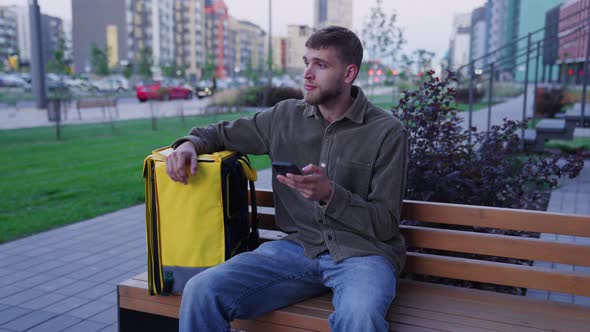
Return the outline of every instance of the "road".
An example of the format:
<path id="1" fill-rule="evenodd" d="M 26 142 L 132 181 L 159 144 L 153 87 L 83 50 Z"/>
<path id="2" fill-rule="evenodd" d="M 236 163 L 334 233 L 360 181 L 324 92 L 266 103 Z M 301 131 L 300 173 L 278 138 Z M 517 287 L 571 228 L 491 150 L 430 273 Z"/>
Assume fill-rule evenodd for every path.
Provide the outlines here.
<path id="1" fill-rule="evenodd" d="M 125 120 L 151 117 L 152 111 L 159 117 L 167 117 L 180 115 L 182 110 L 186 116 L 193 115 L 202 114 L 205 107 L 209 104 L 209 99 L 175 100 L 161 102 L 159 101 L 140 103 L 134 98 L 118 98 L 119 120 Z M 54 122 L 50 122 L 48 119 L 47 111 L 35 108 L 34 102 L 23 101 L 18 103 L 18 109 L 12 106 L 0 105 L 0 129 L 28 128 L 54 125 Z M 103 117 L 101 108 L 91 109 L 81 109 L 81 119 L 79 119 L 74 103 L 69 108 L 67 112 L 64 113 L 62 123 L 67 124 L 94 123 L 108 121 L 108 116 Z"/>

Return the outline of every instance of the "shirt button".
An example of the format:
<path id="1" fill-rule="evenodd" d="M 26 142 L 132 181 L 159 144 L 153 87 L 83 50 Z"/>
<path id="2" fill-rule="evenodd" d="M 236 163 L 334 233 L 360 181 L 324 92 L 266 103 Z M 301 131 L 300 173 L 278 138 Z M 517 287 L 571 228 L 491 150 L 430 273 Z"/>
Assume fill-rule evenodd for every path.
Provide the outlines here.
<path id="1" fill-rule="evenodd" d="M 333 237 L 331 235 L 327 235 L 329 236 L 327 237 L 329 241 L 332 241 Z"/>
<path id="2" fill-rule="evenodd" d="M 323 168 L 327 167 L 325 166 L 327 165 L 323 162 L 319 165 Z"/>

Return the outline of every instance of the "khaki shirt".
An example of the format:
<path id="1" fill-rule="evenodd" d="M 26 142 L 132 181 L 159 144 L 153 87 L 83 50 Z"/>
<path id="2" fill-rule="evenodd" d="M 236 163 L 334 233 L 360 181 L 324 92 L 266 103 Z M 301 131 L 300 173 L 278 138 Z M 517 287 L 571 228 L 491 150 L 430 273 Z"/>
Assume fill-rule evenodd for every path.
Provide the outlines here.
<path id="1" fill-rule="evenodd" d="M 302 100 L 288 100 L 280 102 L 272 108 L 256 113 L 253 117 L 221 122 L 207 127 L 192 129 L 188 135 L 174 142 L 173 148 L 188 140 L 194 143 L 197 153 L 209 153 L 225 149 L 250 154 L 268 154 L 273 161 L 289 161 L 301 168 L 311 163 L 321 166 L 332 181 L 333 194 L 328 206 L 304 199 L 301 195 L 279 182 L 274 171 L 272 180 L 275 204 L 276 223 L 279 228 L 289 235 L 285 238 L 301 244 L 307 257 L 313 258 L 328 249 L 335 262 L 351 257 L 371 255 L 380 255 L 386 257 L 400 273 L 405 261 L 405 241 L 399 230 L 401 206 L 405 188 L 407 164 L 407 132 L 399 120 L 369 102 L 359 87 L 352 88 L 354 102 L 341 119 L 329 124 L 324 120 L 317 107 L 309 105 Z"/>

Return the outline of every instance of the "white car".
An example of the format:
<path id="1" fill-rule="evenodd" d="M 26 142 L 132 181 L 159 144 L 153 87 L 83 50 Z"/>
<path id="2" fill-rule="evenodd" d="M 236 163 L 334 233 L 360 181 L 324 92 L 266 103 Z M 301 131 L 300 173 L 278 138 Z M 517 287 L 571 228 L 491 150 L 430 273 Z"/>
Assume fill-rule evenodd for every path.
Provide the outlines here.
<path id="1" fill-rule="evenodd" d="M 110 92 L 114 91 L 118 92 L 125 91 L 129 89 L 129 84 L 127 80 L 121 77 L 107 77 L 100 80 L 92 82 L 94 88 L 99 91 L 110 91 Z"/>

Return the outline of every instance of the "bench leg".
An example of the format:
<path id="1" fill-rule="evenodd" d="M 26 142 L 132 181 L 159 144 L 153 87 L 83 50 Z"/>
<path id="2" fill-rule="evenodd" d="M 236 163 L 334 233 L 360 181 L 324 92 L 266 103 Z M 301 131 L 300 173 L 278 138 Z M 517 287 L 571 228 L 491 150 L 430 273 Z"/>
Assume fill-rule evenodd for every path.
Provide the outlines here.
<path id="1" fill-rule="evenodd" d="M 173 331 L 178 331 L 179 325 L 177 319 L 126 309 L 118 307 L 118 314 L 119 318 L 118 322 L 119 332 L 150 332 Z"/>

